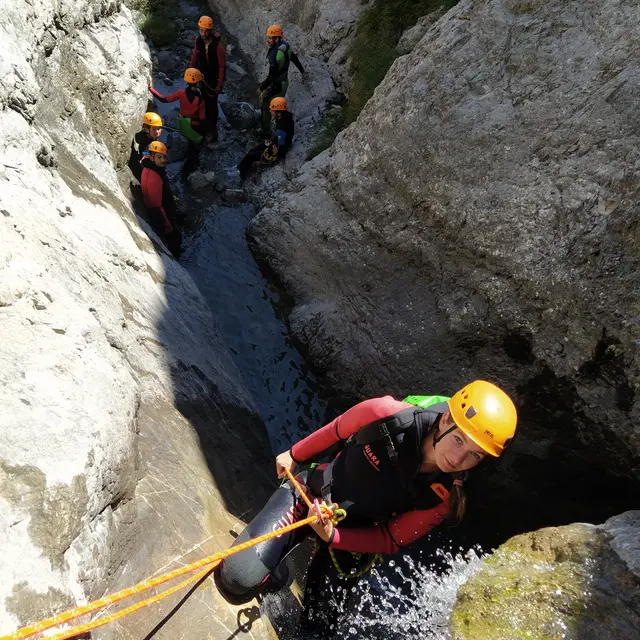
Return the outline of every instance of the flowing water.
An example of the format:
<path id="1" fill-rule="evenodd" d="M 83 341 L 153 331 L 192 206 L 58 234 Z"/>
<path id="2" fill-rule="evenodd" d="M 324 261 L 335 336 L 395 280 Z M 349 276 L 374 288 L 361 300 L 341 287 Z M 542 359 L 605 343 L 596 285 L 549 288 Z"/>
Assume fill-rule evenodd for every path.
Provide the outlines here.
<path id="1" fill-rule="evenodd" d="M 277 627 L 281 640 L 352 640 L 365 638 L 372 640 L 393 640 L 403 638 L 426 640 L 448 640 L 449 617 L 456 600 L 458 589 L 481 568 L 484 555 L 480 549 L 453 552 L 437 548 L 427 560 L 427 554 L 420 554 L 418 559 L 405 555 L 391 560 L 352 586 L 348 583 L 336 584 L 326 580 L 321 589 L 322 597 L 318 604 L 310 603 L 308 617 L 302 630 L 297 626 L 298 614 L 278 595 L 266 597 L 261 608 Z"/>

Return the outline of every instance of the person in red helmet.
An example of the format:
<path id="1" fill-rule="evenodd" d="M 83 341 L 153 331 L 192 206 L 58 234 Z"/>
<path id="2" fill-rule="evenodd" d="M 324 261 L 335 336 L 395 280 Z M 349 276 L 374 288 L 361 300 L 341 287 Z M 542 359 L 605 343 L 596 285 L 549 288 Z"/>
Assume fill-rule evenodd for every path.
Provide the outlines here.
<path id="1" fill-rule="evenodd" d="M 352 554 L 392 554 L 423 536 L 446 520 L 458 523 L 465 514 L 466 503 L 463 486 L 467 473 L 485 459 L 499 457 L 512 441 L 517 425 L 517 410 L 507 394 L 493 383 L 476 379 L 448 398 L 443 396 L 410 397 L 401 402 L 389 396 L 367 400 L 356 405 L 276 458 L 276 471 L 279 478 L 286 478 L 286 469 L 295 472 L 310 498 L 324 499 L 327 504 L 337 503 L 348 515 L 337 527 L 329 520 L 311 525 L 321 546 L 312 566 L 325 568 L 332 564 L 326 560 L 331 554 L 339 579 L 347 578 L 337 567 L 353 566 Z M 286 561 L 289 554 L 310 532 L 305 527 L 226 558 L 213 575 L 219 590 L 229 602 L 238 604 L 264 592 L 278 590 L 288 585 L 292 575 Z M 287 480 L 276 491 L 262 510 L 238 537 L 233 546 L 312 514 Z M 308 466 L 312 461 L 328 458 L 330 463 Z M 310 569 L 309 576 L 319 577 L 317 569 Z"/>
<path id="2" fill-rule="evenodd" d="M 149 155 L 142 158 L 141 186 L 149 223 L 157 234 L 162 238 L 173 255 L 178 258 L 181 252 L 181 234 L 176 225 L 176 210 L 174 200 L 165 168 L 167 161 L 167 147 L 162 142 L 154 141 L 149 145 Z"/>
<path id="3" fill-rule="evenodd" d="M 165 96 L 155 89 L 150 81 L 149 90 L 158 100 L 164 103 L 179 101 L 179 115 L 178 124 L 180 132 L 188 141 L 187 159 L 183 168 L 183 173 L 188 174 L 198 166 L 199 154 L 204 139 L 211 140 L 207 129 L 206 108 L 201 86 L 203 79 L 203 75 L 197 68 L 187 68 L 184 74 L 184 80 L 188 86 Z"/>
<path id="4" fill-rule="evenodd" d="M 218 102 L 218 95 L 223 92 L 223 87 L 225 76 L 225 63 L 226 53 L 221 34 L 215 30 L 212 17 L 202 15 L 198 21 L 199 35 L 195 37 L 194 48 L 190 62 L 190 67 L 200 70 L 203 75 L 203 92 L 206 108 L 206 115 L 210 132 L 213 140 L 217 140 Z"/>
<path id="5" fill-rule="evenodd" d="M 140 182 L 142 170 L 141 161 L 149 146 L 154 140 L 158 140 L 162 132 L 163 123 L 161 118 L 156 112 L 148 112 L 144 114 L 142 129 L 135 135 L 131 145 L 131 150 L 128 165 L 135 178 Z"/>

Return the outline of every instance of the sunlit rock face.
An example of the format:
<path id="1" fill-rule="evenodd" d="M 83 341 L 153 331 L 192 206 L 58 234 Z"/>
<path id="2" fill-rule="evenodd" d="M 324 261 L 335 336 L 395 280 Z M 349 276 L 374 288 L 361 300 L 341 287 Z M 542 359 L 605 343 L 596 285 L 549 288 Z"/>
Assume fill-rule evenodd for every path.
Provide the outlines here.
<path id="1" fill-rule="evenodd" d="M 146 106 L 149 51 L 127 9 L 118 0 L 53 1 L 5 1 L 0 9 L 0 132 L 2 143 L 0 166 L 0 621 L 0 634 L 179 564 L 226 547 L 232 539 L 228 532 L 267 497 L 269 483 L 262 474 L 270 450 L 253 404 L 221 340 L 209 309 L 187 273 L 172 259 L 150 229 L 141 229 L 120 186 L 132 134 L 138 129 Z M 184 611 L 194 621 L 191 638 L 222 637 L 237 618 L 210 588 L 201 590 Z M 132 621 L 106 629 L 101 637 L 138 637 L 158 623 L 163 608 L 156 608 Z M 162 632 L 176 638 L 185 620 L 172 620 Z"/>
<path id="2" fill-rule="evenodd" d="M 601 526 L 577 524 L 555 529 L 545 529 L 513 538 L 484 562 L 484 566 L 459 589 L 451 620 L 451 636 L 456 640 L 483 638 L 506 640 L 516 637 L 557 637 L 569 640 L 598 640 L 602 638 L 637 640 L 640 636 L 640 512 L 634 511 L 612 518 Z"/>

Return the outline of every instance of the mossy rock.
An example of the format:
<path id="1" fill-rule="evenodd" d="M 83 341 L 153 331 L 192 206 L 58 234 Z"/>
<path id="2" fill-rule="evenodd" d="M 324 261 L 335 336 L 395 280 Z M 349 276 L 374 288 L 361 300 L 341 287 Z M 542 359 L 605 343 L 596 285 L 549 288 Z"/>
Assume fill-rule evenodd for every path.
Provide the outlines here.
<path id="1" fill-rule="evenodd" d="M 512 538 L 487 560 L 483 569 L 460 589 L 450 622 L 451 637 L 455 640 L 490 640 L 537 639 L 592 640 L 610 638 L 618 640 L 640 640 L 640 580 L 610 546 L 611 536 L 599 527 L 583 524 L 557 528 L 549 528 Z"/>

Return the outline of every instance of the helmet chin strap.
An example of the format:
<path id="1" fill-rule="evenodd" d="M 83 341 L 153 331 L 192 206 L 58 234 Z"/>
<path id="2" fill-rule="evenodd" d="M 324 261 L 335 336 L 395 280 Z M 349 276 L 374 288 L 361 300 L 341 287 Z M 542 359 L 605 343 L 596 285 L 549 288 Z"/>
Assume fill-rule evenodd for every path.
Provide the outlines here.
<path id="1" fill-rule="evenodd" d="M 437 443 L 441 440 L 447 435 L 456 429 L 457 429 L 457 424 L 456 426 L 455 424 L 446 431 L 440 435 L 436 435 L 439 430 L 439 426 L 436 430 L 436 433 L 434 434 L 433 443 L 434 450 L 435 448 Z"/>

